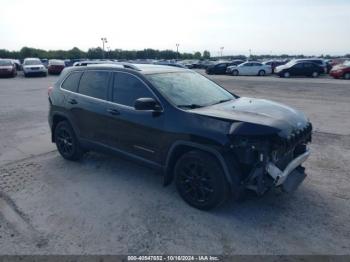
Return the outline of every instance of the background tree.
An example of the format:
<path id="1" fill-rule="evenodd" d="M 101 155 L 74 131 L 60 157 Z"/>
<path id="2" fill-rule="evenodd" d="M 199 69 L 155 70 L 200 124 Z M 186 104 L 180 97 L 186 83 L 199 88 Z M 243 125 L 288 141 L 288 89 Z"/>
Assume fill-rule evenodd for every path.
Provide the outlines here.
<path id="1" fill-rule="evenodd" d="M 197 51 L 197 52 L 194 53 L 194 58 L 197 59 L 201 59 L 201 53 Z"/>
<path id="2" fill-rule="evenodd" d="M 204 60 L 205 59 L 209 59 L 210 57 L 210 52 L 206 50 L 204 50 L 203 55 Z"/>
<path id="3" fill-rule="evenodd" d="M 92 59 L 101 59 L 103 56 L 103 52 L 102 48 L 98 47 L 96 48 L 89 48 L 87 54 L 87 58 Z"/>

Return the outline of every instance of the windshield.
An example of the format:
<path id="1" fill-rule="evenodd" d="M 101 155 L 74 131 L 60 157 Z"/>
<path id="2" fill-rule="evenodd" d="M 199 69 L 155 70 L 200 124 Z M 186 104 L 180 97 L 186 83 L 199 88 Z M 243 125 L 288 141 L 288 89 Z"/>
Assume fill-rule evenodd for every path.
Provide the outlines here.
<path id="1" fill-rule="evenodd" d="M 177 72 L 173 73 L 163 73 L 147 75 L 147 77 L 152 84 L 167 98 L 174 104 L 180 107 L 196 108 L 215 104 L 231 100 L 235 98 L 233 95 L 221 87 L 198 73 L 190 72 Z"/>
<path id="2" fill-rule="evenodd" d="M 0 60 L 0 66 L 11 66 L 12 64 L 13 63 L 9 60 Z"/>
<path id="3" fill-rule="evenodd" d="M 350 59 L 349 61 L 345 61 L 343 64 L 343 65 L 348 66 L 350 66 Z"/>
<path id="4" fill-rule="evenodd" d="M 38 60 L 26 60 L 28 61 L 24 61 L 24 65 L 41 65 L 42 63 Z"/>

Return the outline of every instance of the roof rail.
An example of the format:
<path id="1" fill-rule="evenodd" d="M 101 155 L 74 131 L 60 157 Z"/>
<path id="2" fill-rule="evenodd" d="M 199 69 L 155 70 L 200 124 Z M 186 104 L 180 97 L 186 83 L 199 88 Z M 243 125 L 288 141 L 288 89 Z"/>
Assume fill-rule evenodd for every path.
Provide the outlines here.
<path id="1" fill-rule="evenodd" d="M 134 70 L 141 71 L 140 68 L 139 69 L 136 65 L 126 62 L 115 62 L 115 64 L 119 64 L 124 66 L 124 68 L 126 68 Z"/>
<path id="2" fill-rule="evenodd" d="M 97 66 L 114 65 L 118 65 L 125 68 L 134 70 L 139 71 L 141 71 L 138 67 L 133 64 L 126 62 L 118 62 L 106 61 L 106 63 L 101 62 L 95 63 L 89 63 L 85 65 L 88 66 Z"/>

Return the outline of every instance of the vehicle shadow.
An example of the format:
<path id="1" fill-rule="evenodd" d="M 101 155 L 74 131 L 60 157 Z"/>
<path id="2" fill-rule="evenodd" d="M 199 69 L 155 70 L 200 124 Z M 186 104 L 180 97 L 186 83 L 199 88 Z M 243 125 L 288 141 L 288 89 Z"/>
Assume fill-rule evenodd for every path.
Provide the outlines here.
<path id="1" fill-rule="evenodd" d="M 250 219 L 264 221 L 275 221 L 281 216 L 286 216 L 298 218 L 298 216 L 308 217 L 320 215 L 324 216 L 325 210 L 331 210 L 331 207 L 327 207 L 328 203 L 320 193 L 309 183 L 305 183 L 307 180 L 293 193 L 285 193 L 278 189 L 273 189 L 262 196 L 256 196 L 252 191 L 247 191 L 243 199 L 236 201 L 230 198 L 226 203 L 210 211 L 199 211 L 187 205 L 179 196 L 173 183 L 167 187 L 162 186 L 163 179 L 161 173 L 136 162 L 134 162 L 123 157 L 106 155 L 94 152 L 86 154 L 80 163 L 86 168 L 100 169 L 108 173 L 113 173 L 113 179 L 117 179 L 127 180 L 131 187 L 138 187 L 141 183 L 143 190 L 156 191 L 163 196 L 162 201 L 166 203 L 176 203 L 176 206 L 185 206 L 186 212 L 190 209 L 195 213 L 200 212 L 204 214 L 209 213 L 216 216 L 230 218 L 234 217 L 239 220 L 246 221 Z"/>

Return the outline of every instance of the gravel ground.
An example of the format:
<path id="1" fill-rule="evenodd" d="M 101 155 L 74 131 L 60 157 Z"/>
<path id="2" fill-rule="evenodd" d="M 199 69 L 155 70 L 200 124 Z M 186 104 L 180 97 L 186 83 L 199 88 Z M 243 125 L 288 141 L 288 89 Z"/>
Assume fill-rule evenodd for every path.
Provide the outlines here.
<path id="1" fill-rule="evenodd" d="M 306 164 L 308 176 L 299 189 L 292 194 L 282 194 L 275 190 L 260 198 L 250 196 L 238 203 L 231 202 L 211 212 L 202 212 L 187 206 L 177 194 L 174 186 L 164 188 L 161 184 L 162 178 L 152 170 L 120 158 L 90 152 L 79 162 L 69 162 L 62 159 L 50 142 L 47 121 L 47 88 L 55 81 L 56 77 L 26 79 L 19 75 L 16 79 L 0 79 L 0 254 L 206 254 L 350 254 L 350 248 L 350 175 L 349 171 L 350 161 L 350 82 L 326 78 L 312 79 L 307 78 L 283 79 L 272 77 L 248 77 L 210 76 L 216 81 L 240 95 L 270 99 L 291 105 L 304 111 L 314 124 L 315 131 L 311 148 L 313 153 Z"/>

